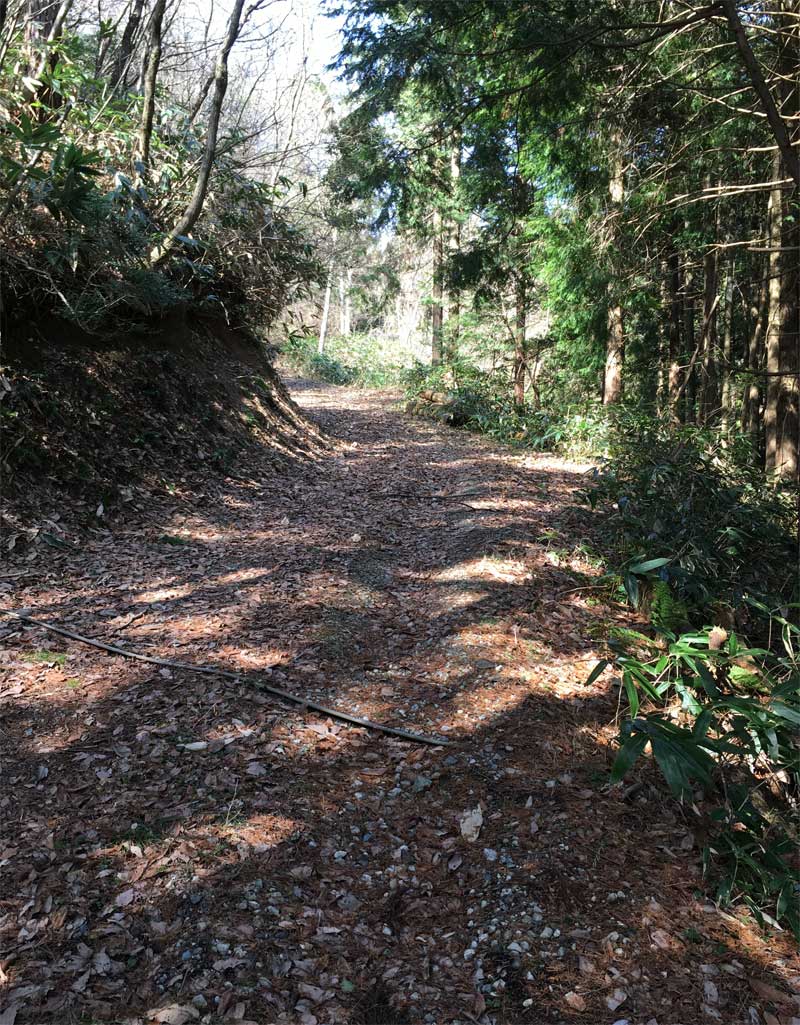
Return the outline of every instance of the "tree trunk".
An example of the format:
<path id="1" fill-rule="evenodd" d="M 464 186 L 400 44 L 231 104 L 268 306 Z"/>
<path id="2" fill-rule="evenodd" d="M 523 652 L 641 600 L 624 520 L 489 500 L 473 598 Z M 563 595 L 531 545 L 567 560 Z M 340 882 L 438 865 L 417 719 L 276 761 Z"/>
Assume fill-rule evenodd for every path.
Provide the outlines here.
<path id="1" fill-rule="evenodd" d="M 431 349 L 431 363 L 436 366 L 442 362 L 443 350 L 443 292 L 444 270 L 444 244 L 443 221 L 441 212 L 434 208 L 433 215 L 433 271 L 431 317 L 432 332 Z"/>
<path id="2" fill-rule="evenodd" d="M 778 402 L 779 433 L 775 472 L 779 480 L 797 482 L 800 468 L 800 178 L 797 162 L 797 148 L 800 141 L 800 83 L 798 76 L 800 65 L 800 3 L 796 0 L 784 0 L 780 5 L 783 43 L 781 55 L 779 89 L 781 104 L 780 111 L 788 126 L 794 164 L 790 163 L 786 155 L 782 155 L 783 176 L 792 178 L 792 185 L 783 196 L 784 206 L 781 264 L 780 391 Z"/>
<path id="3" fill-rule="evenodd" d="M 775 4 L 779 47 L 777 101 L 751 46 L 738 12 L 736 0 L 722 0 L 722 8 L 735 41 L 743 65 L 777 145 L 777 151 L 773 167 L 773 181 L 788 176 L 793 186 L 784 201 L 779 188 L 772 191 L 770 211 L 770 274 L 766 369 L 767 377 L 765 419 L 766 469 L 779 479 L 796 480 L 798 476 L 798 446 L 800 442 L 800 361 L 799 278 L 797 264 L 797 247 L 800 240 L 800 159 L 797 148 L 799 128 L 800 94 L 797 78 L 798 58 L 800 54 L 800 26 L 797 0 L 784 0 Z"/>
<path id="4" fill-rule="evenodd" d="M 330 309 L 330 305 L 334 270 L 334 261 L 332 257 L 329 265 L 326 284 L 317 350 L 320 355 L 324 353 Z"/>
<path id="5" fill-rule="evenodd" d="M 722 0 L 722 7 L 730 29 L 734 37 L 741 60 L 778 147 L 784 170 L 793 181 L 796 187 L 800 187 L 800 161 L 788 128 L 784 118 L 787 111 L 780 111 L 765 80 L 760 64 L 754 54 L 739 16 L 736 0 Z M 795 5 L 790 3 L 782 5 L 789 18 L 796 18 L 796 11 L 790 10 Z M 789 31 L 797 32 L 796 23 Z M 784 28 L 788 24 L 784 18 Z"/>
<path id="6" fill-rule="evenodd" d="M 750 376 L 744 392 L 742 418 L 742 429 L 750 436 L 753 453 L 759 452 L 760 425 L 760 411 L 762 396 L 760 377 L 769 292 L 769 277 L 766 273 L 760 282 L 758 302 L 751 307 L 751 313 L 753 324 L 748 343 L 747 366 Z"/>
<path id="7" fill-rule="evenodd" d="M 782 254 L 781 250 L 782 230 L 782 196 L 780 187 L 775 187 L 770 194 L 768 213 L 769 280 L 768 295 L 768 309 L 765 342 L 766 397 L 764 415 L 765 449 L 765 470 L 772 475 L 778 469 L 780 445 L 779 412 L 781 393 L 780 367 L 781 363 L 781 284 Z M 780 154 L 776 154 L 773 164 L 773 178 L 780 176 L 781 165 Z"/>
<path id="8" fill-rule="evenodd" d="M 779 479 L 792 482 L 798 480 L 798 445 L 800 441 L 800 392 L 798 346 L 800 339 L 800 275 L 798 271 L 798 253 L 800 249 L 800 195 L 794 186 L 785 201 L 784 227 L 782 241 L 783 251 L 781 255 L 780 322 L 779 368 L 777 409 L 778 433 L 774 472 Z"/>
<path id="9" fill-rule="evenodd" d="M 233 7 L 227 26 L 226 34 L 216 59 L 214 77 L 214 88 L 208 122 L 206 144 L 194 191 L 185 212 L 160 245 L 151 252 L 150 263 L 155 265 L 163 261 L 175 245 L 177 240 L 191 231 L 203 210 L 211 173 L 215 159 L 221 111 L 228 85 L 228 62 L 230 53 L 240 31 L 244 0 L 234 0 Z"/>
<path id="10" fill-rule="evenodd" d="M 201 88 L 198 93 L 194 103 L 189 113 L 188 122 L 188 126 L 191 126 L 197 118 L 204 104 L 214 80 L 214 72 L 207 76 Z"/>
<path id="11" fill-rule="evenodd" d="M 612 142 L 609 187 L 609 261 L 612 271 L 608 287 L 609 300 L 607 322 L 606 358 L 602 401 L 606 405 L 619 403 L 623 397 L 623 371 L 625 342 L 622 306 L 617 295 L 620 285 L 615 272 L 617 267 L 618 226 L 624 198 L 624 170 L 621 135 L 615 132 Z"/>
<path id="12" fill-rule="evenodd" d="M 460 309 L 460 291 L 452 286 L 449 291 L 449 298 L 447 318 L 448 350 L 448 359 L 452 360 L 457 354 L 459 333 Z M 450 153 L 450 173 L 451 195 L 457 200 L 459 184 L 461 175 L 461 134 L 459 130 L 454 138 Z M 461 241 L 461 223 L 455 215 L 450 221 L 448 236 L 448 250 L 451 261 L 459 253 Z"/>
<path id="13" fill-rule="evenodd" d="M 733 358 L 734 278 L 735 265 L 732 260 L 726 276 L 724 292 L 724 325 L 722 350 L 721 354 L 722 358 L 721 411 L 721 432 L 726 439 L 730 436 L 733 414 L 732 365 Z"/>
<path id="14" fill-rule="evenodd" d="M 683 326 L 685 350 L 687 356 L 691 356 L 695 348 L 695 313 L 694 274 L 687 256 L 683 279 Z M 694 368 L 690 363 L 684 371 L 685 407 L 684 418 L 686 422 L 693 424 L 696 420 L 696 386 L 697 376 Z"/>
<path id="15" fill-rule="evenodd" d="M 349 337 L 352 332 L 352 298 L 351 294 L 353 273 L 352 267 L 347 269 L 345 292 L 344 329 L 343 333 L 345 337 Z"/>
<path id="16" fill-rule="evenodd" d="M 525 276 L 518 273 L 515 280 L 515 313 L 513 386 L 514 404 L 518 412 L 523 412 L 525 403 L 525 381 L 527 356 L 526 345 L 526 314 L 527 292 Z"/>
<path id="17" fill-rule="evenodd" d="M 163 20 L 166 7 L 166 0 L 156 0 L 150 21 L 148 36 L 148 54 L 143 86 L 144 90 L 142 114 L 134 154 L 134 169 L 144 181 L 149 173 L 150 151 L 154 119 L 157 81 L 162 52 L 162 32 Z"/>
<path id="18" fill-rule="evenodd" d="M 606 359 L 604 376 L 603 401 L 605 405 L 619 403 L 623 397 L 624 334 L 622 306 L 613 302 L 609 304 L 607 326 L 608 324 Z"/>
<path id="19" fill-rule="evenodd" d="M 716 252 L 704 256 L 704 282 L 702 357 L 699 404 L 699 419 L 701 423 L 709 423 L 717 409 L 717 368 L 716 364 L 717 346 L 717 304 L 718 270 Z"/>
<path id="20" fill-rule="evenodd" d="M 704 256 L 704 290 L 701 381 L 700 392 L 700 422 L 709 424 L 718 410 L 718 369 L 717 365 L 718 349 L 717 314 L 719 298 L 718 294 L 719 280 L 719 254 L 715 246 L 709 246 Z M 717 206 L 717 213 L 715 221 L 715 242 L 719 237 L 719 206 Z"/>
<path id="21" fill-rule="evenodd" d="M 112 73 L 112 81 L 116 92 L 124 93 L 126 88 L 128 74 L 135 43 L 141 22 L 144 5 L 144 0 L 133 0 L 129 16 L 125 26 L 115 58 Z"/>
<path id="22" fill-rule="evenodd" d="M 670 320 L 669 276 L 668 261 L 662 260 L 660 266 L 660 300 L 659 333 L 657 361 L 656 388 L 656 407 L 659 414 L 663 414 L 668 405 L 669 342 Z"/>
<path id="23" fill-rule="evenodd" d="M 769 243 L 770 255 L 770 298 L 767 336 L 765 433 L 766 451 L 766 470 L 780 480 L 795 481 L 798 477 L 798 446 L 800 442 L 800 353 L 800 274 L 798 270 L 798 253 L 800 245 L 800 179 L 796 147 L 799 134 L 800 94 L 797 78 L 797 68 L 800 57 L 800 30 L 796 0 L 779 4 L 778 24 L 781 29 L 778 90 L 780 99 L 779 107 L 771 116 L 761 95 L 762 103 L 779 146 L 773 165 L 773 180 L 790 177 L 792 184 L 785 195 L 778 186 L 771 194 Z M 789 149 L 780 140 L 781 128 L 786 131 Z"/>
<path id="24" fill-rule="evenodd" d="M 668 264 L 668 285 L 670 302 L 669 321 L 669 362 L 667 386 L 667 405 L 670 417 L 675 423 L 680 420 L 679 400 L 681 391 L 681 317 L 682 313 L 680 295 L 681 286 L 680 275 L 680 258 L 676 249 L 670 253 Z"/>
<path id="25" fill-rule="evenodd" d="M 339 274 L 338 279 L 339 313 L 339 330 L 340 336 L 345 336 L 345 289 L 344 278 L 342 274 Z"/>
<path id="26" fill-rule="evenodd" d="M 55 0 L 27 0 L 25 7 L 25 30 L 26 44 L 35 48 L 39 41 L 50 39 L 59 10 L 59 6 Z M 33 53 L 34 57 L 39 56 Z"/>
<path id="27" fill-rule="evenodd" d="M 58 54 L 46 44 L 41 53 L 37 52 L 41 43 L 50 44 L 61 37 L 74 0 L 61 0 L 60 4 L 55 0 L 28 0 L 26 15 L 26 46 L 29 56 L 30 80 L 24 84 L 22 92 L 27 103 L 38 101 L 43 105 L 37 116 L 40 121 L 46 119 L 48 109 L 59 105 L 64 101 L 60 96 L 57 102 L 50 87 L 39 83 L 49 65 L 52 71 L 58 63 Z"/>

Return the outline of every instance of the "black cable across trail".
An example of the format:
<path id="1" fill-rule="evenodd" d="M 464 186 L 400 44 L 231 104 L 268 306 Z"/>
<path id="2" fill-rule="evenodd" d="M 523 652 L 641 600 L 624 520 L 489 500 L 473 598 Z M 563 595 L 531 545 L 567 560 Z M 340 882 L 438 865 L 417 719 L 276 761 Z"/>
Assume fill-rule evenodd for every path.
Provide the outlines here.
<path id="1" fill-rule="evenodd" d="M 301 697 L 283 689 L 264 683 L 249 676 L 210 666 L 196 665 L 168 660 L 135 652 L 92 638 L 86 637 L 64 627 L 34 618 L 28 614 L 0 608 L 0 615 L 11 616 L 46 630 L 122 657 L 169 668 L 202 674 L 220 676 L 248 684 L 285 701 L 357 727 L 380 732 L 412 742 L 434 746 L 446 746 L 449 742 L 442 738 L 415 733 L 354 716 Z"/>

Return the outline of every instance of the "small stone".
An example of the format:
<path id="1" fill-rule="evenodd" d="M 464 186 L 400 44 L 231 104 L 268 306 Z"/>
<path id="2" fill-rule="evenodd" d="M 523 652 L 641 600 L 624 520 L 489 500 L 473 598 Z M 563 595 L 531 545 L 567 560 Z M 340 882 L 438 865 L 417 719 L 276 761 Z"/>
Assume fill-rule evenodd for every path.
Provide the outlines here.
<path id="1" fill-rule="evenodd" d="M 719 996 L 718 989 L 714 982 L 709 979 L 704 979 L 704 999 L 707 1004 L 716 1005 L 719 1001 Z"/>
<path id="2" fill-rule="evenodd" d="M 496 851 L 489 848 L 484 848 L 483 852 L 485 859 L 490 862 L 495 862 L 498 856 Z"/>
<path id="3" fill-rule="evenodd" d="M 663 950 L 668 950 L 670 947 L 670 936 L 665 930 L 657 929 L 651 933 L 651 937 L 655 946 Z"/>
<path id="4" fill-rule="evenodd" d="M 576 1011 L 581 1012 L 586 1009 L 586 1002 L 583 996 L 575 992 L 571 991 L 565 995 L 565 1001 L 569 1007 Z"/>
<path id="5" fill-rule="evenodd" d="M 480 806 L 463 813 L 460 819 L 460 831 L 463 838 L 469 842 L 473 842 L 478 839 L 483 822 L 483 814 Z"/>

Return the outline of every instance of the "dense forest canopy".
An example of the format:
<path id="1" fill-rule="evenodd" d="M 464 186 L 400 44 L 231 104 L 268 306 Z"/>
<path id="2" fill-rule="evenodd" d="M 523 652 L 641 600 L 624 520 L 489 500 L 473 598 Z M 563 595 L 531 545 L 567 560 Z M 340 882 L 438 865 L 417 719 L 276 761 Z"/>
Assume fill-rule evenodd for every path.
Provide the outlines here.
<path id="1" fill-rule="evenodd" d="M 765 471 L 790 481 L 797 479 L 797 280 L 795 244 L 798 13 L 794 5 L 650 3 L 399 3 L 365 0 L 340 9 L 347 17 L 340 69 L 355 88 L 352 111 L 344 118 L 339 166 L 344 196 L 373 194 L 397 226 L 429 239 L 433 251 L 431 325 L 434 363 L 440 358 L 449 300 L 459 310 L 459 297 L 509 302 L 517 340 L 510 374 L 519 406 L 529 386 L 548 406 L 547 391 L 572 402 L 583 390 L 614 406 L 626 396 L 681 421 L 746 432 Z M 524 322 L 539 308 L 548 313 L 548 330 L 531 350 Z"/>

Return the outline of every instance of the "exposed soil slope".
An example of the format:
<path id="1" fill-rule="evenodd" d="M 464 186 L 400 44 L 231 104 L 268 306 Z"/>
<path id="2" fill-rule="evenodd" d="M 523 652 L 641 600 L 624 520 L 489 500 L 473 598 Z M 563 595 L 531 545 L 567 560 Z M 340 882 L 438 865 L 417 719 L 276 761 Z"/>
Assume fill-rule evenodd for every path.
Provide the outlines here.
<path id="1" fill-rule="evenodd" d="M 325 458 L 295 462 L 280 479 L 228 479 L 131 529 L 122 526 L 88 535 L 82 545 L 4 569 L 3 603 L 164 658 L 267 673 L 270 682 L 379 720 L 449 737 L 448 747 L 417 747 L 281 706 L 247 685 L 137 664 L 7 622 L 2 628 L 3 761 L 0 940 L 3 1021 L 65 1022 L 448 1023 L 789 1023 L 798 1013 L 799 972 L 788 941 L 714 909 L 699 888 L 699 838 L 650 784 L 632 795 L 606 784 L 618 695 L 609 676 L 583 687 L 607 628 L 621 613 L 592 599 L 592 568 L 582 551 L 591 523 L 576 501 L 583 469 L 544 457 L 523 457 L 434 424 L 401 417 L 386 396 L 295 383 L 295 397 L 340 442 Z"/>
<path id="2" fill-rule="evenodd" d="M 196 503 L 198 494 L 228 477 L 255 476 L 283 469 L 297 457 L 307 457 L 326 449 L 325 441 L 292 402 L 261 344 L 247 333 L 230 329 L 221 321 L 191 322 L 179 319 L 155 326 L 148 337 L 129 336 L 110 343 L 94 340 L 55 320 L 37 325 L 26 339 L 18 334 L 4 345 L 0 398 L 3 547 L 54 545 L 76 538 L 72 532 L 150 513 L 155 502 L 168 507 L 187 497 Z"/>

